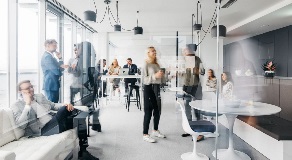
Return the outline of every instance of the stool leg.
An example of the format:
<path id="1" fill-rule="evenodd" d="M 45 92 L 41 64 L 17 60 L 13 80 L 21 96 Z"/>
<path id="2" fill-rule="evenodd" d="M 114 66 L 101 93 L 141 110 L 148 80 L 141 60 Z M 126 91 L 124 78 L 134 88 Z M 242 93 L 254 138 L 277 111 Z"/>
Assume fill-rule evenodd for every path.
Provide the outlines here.
<path id="1" fill-rule="evenodd" d="M 130 92 L 127 96 L 127 100 L 128 106 L 127 104 L 128 110 L 129 113 L 130 100 L 130 94 L 132 91 L 132 89 L 130 89 Z"/>

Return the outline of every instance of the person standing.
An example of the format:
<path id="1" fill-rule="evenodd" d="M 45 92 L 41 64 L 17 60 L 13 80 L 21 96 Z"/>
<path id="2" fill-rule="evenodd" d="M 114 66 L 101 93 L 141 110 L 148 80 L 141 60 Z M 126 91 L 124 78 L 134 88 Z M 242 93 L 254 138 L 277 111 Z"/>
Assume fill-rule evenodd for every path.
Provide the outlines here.
<path id="1" fill-rule="evenodd" d="M 188 44 L 184 50 L 185 62 L 186 70 L 184 83 L 183 87 L 183 91 L 187 93 L 188 94 L 185 99 L 185 112 L 188 119 L 188 121 L 192 121 L 192 118 L 191 107 L 189 104 L 192 100 L 201 99 L 202 99 L 202 89 L 200 85 L 200 74 L 202 75 L 204 74 L 204 70 L 201 59 L 197 56 L 195 54 L 191 46 L 189 45 Z M 194 109 L 195 115 L 197 120 L 200 120 L 200 111 L 196 109 Z M 197 140 L 198 141 L 202 140 L 205 138 L 203 136 L 199 136 Z M 189 134 L 185 133 L 181 135 L 183 136 L 182 137 L 190 136 Z"/>
<path id="2" fill-rule="evenodd" d="M 132 63 L 132 59 L 130 58 L 127 59 L 127 64 L 123 66 L 123 68 L 127 68 L 129 69 L 128 74 L 129 75 L 135 75 L 136 72 L 137 74 L 137 65 L 136 65 Z M 126 78 L 124 79 L 125 85 L 125 92 L 127 93 L 129 91 L 128 86 L 129 82 L 131 85 L 135 85 L 135 84 L 137 80 L 136 78 Z"/>
<path id="3" fill-rule="evenodd" d="M 62 58 L 62 54 L 56 51 L 57 47 L 57 41 L 53 39 L 49 39 L 45 41 L 45 50 L 46 50 L 43 55 L 41 61 L 41 66 L 43 73 L 44 76 L 43 81 L 43 89 L 48 100 L 53 102 L 56 103 L 60 100 L 59 99 L 60 77 L 62 76 L 62 71 L 66 68 L 68 68 L 68 65 L 64 65 L 63 62 Z M 54 52 L 55 52 L 58 59 L 54 58 Z"/>
<path id="4" fill-rule="evenodd" d="M 83 63 L 82 56 L 82 51 L 80 45 L 80 44 L 76 46 L 76 44 L 75 44 L 73 49 L 74 51 L 75 57 L 70 59 L 68 63 L 69 67 L 68 68 L 68 73 L 72 74 L 72 83 L 70 86 L 70 103 L 74 105 L 74 100 L 75 96 L 79 91 L 80 93 L 80 97 L 83 97 L 82 90 L 83 87 L 82 82 Z"/>
<path id="5" fill-rule="evenodd" d="M 152 136 L 155 136 L 161 138 L 163 138 L 167 137 L 158 130 L 159 120 L 160 122 L 161 108 L 161 107 L 160 84 L 164 82 L 165 82 L 164 73 L 160 68 L 159 64 L 158 64 L 156 55 L 156 51 L 154 47 L 148 47 L 147 52 L 148 58 L 144 67 L 143 68 L 143 72 L 144 88 L 143 92 L 144 98 L 144 112 L 143 133 L 143 140 L 147 142 L 153 143 L 157 141 L 151 137 L 148 133 L 150 121 L 153 114 L 154 120 L 154 129 L 152 132 Z"/>

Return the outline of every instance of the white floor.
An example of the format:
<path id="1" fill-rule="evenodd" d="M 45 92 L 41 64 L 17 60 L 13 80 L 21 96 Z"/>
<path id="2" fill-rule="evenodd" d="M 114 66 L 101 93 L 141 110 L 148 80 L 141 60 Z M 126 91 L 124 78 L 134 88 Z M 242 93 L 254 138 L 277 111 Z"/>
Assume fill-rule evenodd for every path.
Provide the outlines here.
<path id="1" fill-rule="evenodd" d="M 101 109 L 100 119 L 103 132 L 99 133 L 91 130 L 91 135 L 89 138 L 89 144 L 88 151 L 101 160 L 179 160 L 182 153 L 193 151 L 192 150 L 193 142 L 191 141 L 191 137 L 184 138 L 180 136 L 183 132 L 181 125 L 181 113 L 176 113 L 175 104 L 175 98 L 174 93 L 167 92 L 162 94 L 162 113 L 159 128 L 159 130 L 168 137 L 164 139 L 157 139 L 157 143 L 152 144 L 143 141 L 142 136 L 143 118 L 144 114 L 143 107 L 141 112 L 134 104 L 131 104 L 129 113 L 125 108 L 125 105 L 118 100 L 110 102 L 109 104 Z M 239 150 L 248 154 L 253 160 L 266 160 L 267 158 L 262 155 L 239 138 L 235 136 L 235 149 Z M 212 152 L 215 150 L 215 138 L 210 138 L 198 143 L 198 152 L 205 154 L 213 160 Z M 228 142 L 228 138 L 227 129 L 220 125 L 219 128 L 220 138 L 218 138 L 218 148 L 227 148 Z"/>

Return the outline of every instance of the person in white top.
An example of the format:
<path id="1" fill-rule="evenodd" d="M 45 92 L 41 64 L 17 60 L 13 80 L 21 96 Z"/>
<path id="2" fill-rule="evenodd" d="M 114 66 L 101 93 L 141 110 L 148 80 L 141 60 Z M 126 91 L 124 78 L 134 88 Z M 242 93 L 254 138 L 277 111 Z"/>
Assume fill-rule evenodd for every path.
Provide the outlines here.
<path id="1" fill-rule="evenodd" d="M 231 75 L 229 72 L 225 72 L 221 74 L 222 78 L 222 98 L 227 99 L 232 99 L 233 93 L 233 83 Z"/>
<path id="2" fill-rule="evenodd" d="M 119 75 L 119 72 L 121 68 L 118 63 L 118 60 L 116 59 L 114 59 L 110 67 L 109 68 L 109 75 Z M 119 93 L 120 94 L 119 84 L 120 82 L 120 78 L 114 78 L 110 79 L 110 82 L 113 83 L 113 90 L 117 89 L 117 90 Z"/>

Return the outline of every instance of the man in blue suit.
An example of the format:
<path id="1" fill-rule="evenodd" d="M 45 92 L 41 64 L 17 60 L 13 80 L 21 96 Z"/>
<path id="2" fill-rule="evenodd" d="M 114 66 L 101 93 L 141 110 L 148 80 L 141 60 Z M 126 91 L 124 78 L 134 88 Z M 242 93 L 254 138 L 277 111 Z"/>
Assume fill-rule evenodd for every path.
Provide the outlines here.
<path id="1" fill-rule="evenodd" d="M 43 80 L 43 89 L 48 100 L 58 104 L 59 98 L 60 78 L 62 75 L 62 71 L 66 68 L 68 68 L 68 65 L 63 65 L 62 55 L 58 52 L 56 52 L 56 48 L 57 50 L 57 44 L 56 40 L 52 39 L 47 39 L 49 40 L 46 40 L 44 45 L 46 50 L 42 57 L 41 61 L 41 65 L 44 77 Z M 56 53 L 56 57 L 60 60 L 58 61 L 54 56 L 55 51 Z"/>
<path id="2" fill-rule="evenodd" d="M 130 58 L 127 59 L 127 64 L 122 67 L 125 68 L 129 68 L 128 75 L 135 75 L 136 72 L 137 74 L 137 67 L 136 65 L 132 63 L 132 59 Z M 126 78 L 124 79 L 125 85 L 125 91 L 127 94 L 128 90 L 129 92 L 128 87 L 129 82 L 131 85 L 135 85 L 135 82 L 138 80 L 135 78 Z"/>

